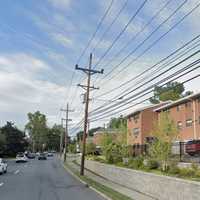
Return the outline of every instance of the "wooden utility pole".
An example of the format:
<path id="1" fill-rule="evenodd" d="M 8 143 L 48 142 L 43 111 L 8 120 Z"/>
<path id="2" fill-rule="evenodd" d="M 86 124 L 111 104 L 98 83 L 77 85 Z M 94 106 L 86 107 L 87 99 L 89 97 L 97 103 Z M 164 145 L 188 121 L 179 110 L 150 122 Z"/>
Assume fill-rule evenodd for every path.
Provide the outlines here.
<path id="1" fill-rule="evenodd" d="M 68 122 L 73 120 L 69 119 L 69 112 L 73 112 L 73 110 L 69 110 L 69 106 L 67 102 L 67 108 L 66 109 L 62 109 L 60 110 L 66 113 L 66 120 L 65 118 L 66 124 L 65 129 L 64 144 L 64 163 L 66 160 L 67 149 L 68 143 Z"/>
<path id="2" fill-rule="evenodd" d="M 63 124 L 64 126 L 63 121 L 67 120 L 62 118 L 61 120 L 61 124 L 62 130 L 60 137 L 60 159 L 62 157 L 63 147 L 63 140 L 65 133 L 63 131 Z"/>
<path id="3" fill-rule="evenodd" d="M 78 70 L 80 70 L 86 73 L 87 77 L 87 85 L 83 85 L 79 84 L 77 85 L 79 86 L 86 90 L 85 101 L 84 100 L 85 106 L 84 123 L 84 130 L 82 144 L 82 155 L 81 160 L 80 175 L 84 175 L 84 169 L 85 155 L 85 151 L 86 139 L 88 123 L 88 113 L 89 103 L 90 97 L 89 99 L 90 93 L 90 89 L 100 89 L 98 88 L 93 87 L 95 86 L 90 86 L 91 80 L 91 75 L 98 73 L 103 74 L 103 69 L 100 71 L 96 70 L 92 70 L 92 54 L 90 54 L 89 63 L 89 64 L 88 68 L 81 68 L 76 65 L 75 69 Z"/>

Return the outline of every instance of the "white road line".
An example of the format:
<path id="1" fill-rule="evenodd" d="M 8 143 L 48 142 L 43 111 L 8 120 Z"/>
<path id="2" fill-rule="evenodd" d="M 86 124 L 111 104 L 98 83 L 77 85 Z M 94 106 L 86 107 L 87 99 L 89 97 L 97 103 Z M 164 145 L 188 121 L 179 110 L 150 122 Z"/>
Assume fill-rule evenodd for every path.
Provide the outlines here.
<path id="1" fill-rule="evenodd" d="M 4 184 L 2 181 L 0 184 L 0 186 L 1 188 Z"/>
<path id="2" fill-rule="evenodd" d="M 19 170 L 17 170 L 13 173 L 16 174 L 17 174 L 21 171 Z"/>

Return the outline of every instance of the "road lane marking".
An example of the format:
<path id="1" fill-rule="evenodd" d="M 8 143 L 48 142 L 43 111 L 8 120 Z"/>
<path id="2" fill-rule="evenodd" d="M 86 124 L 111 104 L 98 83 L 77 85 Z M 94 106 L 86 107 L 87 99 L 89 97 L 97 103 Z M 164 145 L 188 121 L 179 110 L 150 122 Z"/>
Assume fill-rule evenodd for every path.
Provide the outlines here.
<path id="1" fill-rule="evenodd" d="M 16 174 L 17 174 L 21 171 L 19 170 L 17 170 L 13 173 Z"/>
<path id="2" fill-rule="evenodd" d="M 4 184 L 2 181 L 0 184 L 0 186 L 1 188 Z"/>

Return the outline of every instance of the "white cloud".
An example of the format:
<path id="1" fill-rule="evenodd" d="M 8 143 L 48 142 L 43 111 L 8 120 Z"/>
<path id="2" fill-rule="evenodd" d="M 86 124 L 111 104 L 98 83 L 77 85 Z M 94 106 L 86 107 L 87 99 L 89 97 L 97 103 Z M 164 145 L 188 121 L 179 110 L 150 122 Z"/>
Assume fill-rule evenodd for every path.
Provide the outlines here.
<path id="1" fill-rule="evenodd" d="M 65 9 L 69 7 L 71 3 L 71 0 L 47 0 L 55 7 L 61 9 Z"/>
<path id="2" fill-rule="evenodd" d="M 68 47 L 72 45 L 72 40 L 68 38 L 62 34 L 59 33 L 55 34 L 57 33 L 53 34 L 52 35 L 53 39 L 63 46 Z"/>
<path id="3" fill-rule="evenodd" d="M 38 79 L 38 74 L 39 76 L 42 70 L 50 69 L 50 67 L 43 61 L 33 57 L 23 54 L 17 54 L 15 55 L 1 55 L 0 58 L 0 113 L 2 113 L 0 117 L 0 121 L 7 120 L 12 120 L 17 122 L 17 124 L 20 124 L 22 128 L 26 119 L 26 114 L 29 112 L 34 112 L 38 110 L 44 113 L 48 116 L 53 116 L 57 117 L 59 106 L 63 103 L 64 95 L 66 87 L 47 81 Z M 58 122 L 58 120 L 53 123 Z"/>
<path id="4" fill-rule="evenodd" d="M 14 54 L 10 55 L 6 54 L 4 55 L 0 55 L 0 69 L 1 71 L 12 72 L 16 72 L 14 73 L 20 74 L 24 76 L 30 76 L 43 70 L 49 70 L 49 68 L 47 64 L 45 62 L 31 56 L 27 54 L 20 53 L 18 54 Z"/>

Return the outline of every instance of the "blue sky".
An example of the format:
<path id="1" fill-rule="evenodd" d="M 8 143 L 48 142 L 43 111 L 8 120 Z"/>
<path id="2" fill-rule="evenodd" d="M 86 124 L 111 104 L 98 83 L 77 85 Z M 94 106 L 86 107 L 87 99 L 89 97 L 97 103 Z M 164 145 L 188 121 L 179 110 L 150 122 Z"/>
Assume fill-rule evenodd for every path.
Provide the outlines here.
<path id="1" fill-rule="evenodd" d="M 76 87 L 77 83 L 84 79 L 84 74 L 76 71 L 71 87 L 70 82 L 77 59 L 95 30 L 97 25 L 111 1 L 107 0 L 30 0 L 23 1 L 19 0 L 7 0 L 1 2 L 0 11 L 0 37 L 1 41 L 0 52 L 0 125 L 2 125 L 8 120 L 12 120 L 22 128 L 26 122 L 27 118 L 26 116 L 27 112 L 33 112 L 39 110 L 47 115 L 49 124 L 59 123 L 62 115 L 59 111 L 61 107 L 65 106 L 67 101 L 71 102 L 71 106 L 77 110 L 71 115 L 75 123 L 81 119 L 83 109 L 80 94 L 84 92 Z M 200 15 L 199 7 L 194 13 L 187 18 L 176 28 L 168 34 L 155 46 L 120 75 L 115 77 L 112 81 L 108 81 L 105 86 L 101 86 L 100 94 L 129 79 L 149 66 L 170 53 L 184 43 L 191 39 L 200 32 L 198 22 Z M 168 5 L 136 39 L 129 45 L 127 49 L 108 66 L 105 66 L 108 61 L 126 43 L 130 40 L 168 0 L 159 0 L 151 1 L 149 0 L 141 11 L 133 21 L 117 43 L 113 47 L 98 68 L 105 67 L 105 74 L 112 69 L 112 67 L 139 44 L 143 40 L 179 6 L 185 1 L 183 0 L 172 0 Z M 138 0 L 129 0 L 127 5 L 116 22 L 105 36 L 103 42 L 95 49 L 94 56 L 94 65 L 123 28 L 134 13 L 144 1 Z M 185 4 L 174 17 L 173 17 L 154 34 L 133 54 L 132 58 L 136 57 L 155 40 L 165 32 L 185 14 L 196 5 L 200 2 L 196 0 L 189 0 Z M 127 0 L 114 0 L 109 14 L 105 19 L 103 23 L 79 65 L 83 67 L 87 66 L 89 54 L 101 36 L 125 2 Z M 198 86 L 197 81 L 186 85 L 187 89 L 198 91 Z M 91 109 L 103 102 L 92 102 L 90 106 Z M 103 97 L 107 99 L 111 98 L 113 94 Z M 121 66 L 122 69 L 129 60 Z"/>

